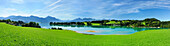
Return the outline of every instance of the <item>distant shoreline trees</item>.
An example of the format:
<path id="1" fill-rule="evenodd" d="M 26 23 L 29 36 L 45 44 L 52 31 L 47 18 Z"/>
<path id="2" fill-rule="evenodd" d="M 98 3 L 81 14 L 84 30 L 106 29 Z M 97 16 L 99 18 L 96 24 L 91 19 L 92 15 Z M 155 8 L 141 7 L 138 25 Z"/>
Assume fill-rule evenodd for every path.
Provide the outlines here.
<path id="1" fill-rule="evenodd" d="M 42 27 L 38 24 L 40 23 L 33 22 L 25 23 L 22 21 L 12 21 L 9 19 L 5 20 L 0 20 L 0 22 L 5 22 L 5 23 L 17 26 L 28 27 L 33 27 L 40 28 Z"/>
<path id="2" fill-rule="evenodd" d="M 33 22 L 28 22 L 30 23 L 23 24 L 22 27 L 32 27 L 41 28 L 41 26 L 39 26 L 39 23 Z"/>
<path id="3" fill-rule="evenodd" d="M 166 29 L 166 27 L 170 28 L 170 21 L 161 22 L 161 21 L 155 18 L 147 18 L 143 20 L 100 20 L 96 21 L 82 22 L 50 22 L 50 25 L 85 25 L 98 26 L 104 26 L 102 25 L 107 26 L 123 26 L 136 27 L 165 27 Z"/>

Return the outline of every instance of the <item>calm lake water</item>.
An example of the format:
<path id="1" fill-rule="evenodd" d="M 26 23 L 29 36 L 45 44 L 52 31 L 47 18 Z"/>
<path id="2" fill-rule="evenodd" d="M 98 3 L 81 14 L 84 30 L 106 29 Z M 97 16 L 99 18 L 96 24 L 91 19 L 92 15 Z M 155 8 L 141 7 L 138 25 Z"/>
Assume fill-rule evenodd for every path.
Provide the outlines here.
<path id="1" fill-rule="evenodd" d="M 136 28 L 131 27 L 119 26 L 90 26 L 76 25 L 59 25 L 51 26 L 48 24 L 41 24 L 43 23 L 40 24 L 42 28 L 50 28 L 54 27 L 58 28 L 59 27 L 63 29 L 71 30 L 75 31 L 79 33 L 91 34 L 100 35 L 113 35 L 111 34 L 116 35 L 121 35 L 132 34 L 136 32 L 147 30 L 151 30 L 162 29 L 166 29 L 164 28 L 140 28 L 134 27 Z"/>

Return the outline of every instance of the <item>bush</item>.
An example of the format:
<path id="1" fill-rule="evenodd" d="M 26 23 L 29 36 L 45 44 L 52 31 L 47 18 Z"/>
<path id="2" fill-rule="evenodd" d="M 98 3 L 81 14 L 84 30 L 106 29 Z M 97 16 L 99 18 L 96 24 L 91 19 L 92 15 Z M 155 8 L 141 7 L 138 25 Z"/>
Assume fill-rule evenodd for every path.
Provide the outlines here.
<path id="1" fill-rule="evenodd" d="M 57 30 L 63 30 L 63 29 L 58 27 L 58 28 L 53 27 L 50 29 Z"/>

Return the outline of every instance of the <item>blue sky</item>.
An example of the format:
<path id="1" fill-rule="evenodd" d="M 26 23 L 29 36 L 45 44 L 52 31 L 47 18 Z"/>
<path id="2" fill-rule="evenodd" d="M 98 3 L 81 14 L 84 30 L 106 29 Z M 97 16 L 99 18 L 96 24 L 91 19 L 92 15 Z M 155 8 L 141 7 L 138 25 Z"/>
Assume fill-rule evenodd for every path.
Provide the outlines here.
<path id="1" fill-rule="evenodd" d="M 24 16 L 28 16 L 32 15 L 42 17 L 51 16 L 64 20 L 79 18 L 87 18 L 104 19 L 136 19 L 153 18 L 157 18 L 161 20 L 170 20 L 170 0 L 0 0 L 0 16 L 2 17 L 6 17 L 12 15 L 14 15 L 19 16 L 17 15 Z"/>

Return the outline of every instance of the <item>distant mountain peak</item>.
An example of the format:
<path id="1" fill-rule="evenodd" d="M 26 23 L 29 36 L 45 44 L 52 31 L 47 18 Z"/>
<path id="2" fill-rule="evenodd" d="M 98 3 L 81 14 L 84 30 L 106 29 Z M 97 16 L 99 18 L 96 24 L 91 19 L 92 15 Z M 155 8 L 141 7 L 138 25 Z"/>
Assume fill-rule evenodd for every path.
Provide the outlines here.
<path id="1" fill-rule="evenodd" d="M 96 19 L 90 18 L 77 18 L 71 21 L 76 22 L 81 22 L 88 21 L 92 21 Z"/>
<path id="2" fill-rule="evenodd" d="M 57 18 L 50 16 L 45 17 L 48 19 L 55 19 Z"/>
<path id="3" fill-rule="evenodd" d="M 94 20 L 96 19 L 90 18 L 83 18 L 83 20 Z"/>
<path id="4" fill-rule="evenodd" d="M 7 16 L 10 17 L 16 17 L 16 15 L 10 15 L 12 16 Z"/>
<path id="5" fill-rule="evenodd" d="M 34 17 L 38 18 L 40 17 L 32 15 L 29 17 Z"/>
<path id="6" fill-rule="evenodd" d="M 73 19 L 76 20 L 96 20 L 92 18 L 75 18 L 77 19 Z"/>
<path id="7" fill-rule="evenodd" d="M 48 16 L 45 18 L 54 18 L 56 17 Z"/>
<path id="8" fill-rule="evenodd" d="M 51 16 L 47 16 L 46 19 L 51 20 L 59 20 L 61 19 L 56 19 L 56 18 Z"/>
<path id="9" fill-rule="evenodd" d="M 80 18 L 75 18 L 77 19 L 73 19 L 76 20 L 83 20 Z"/>

